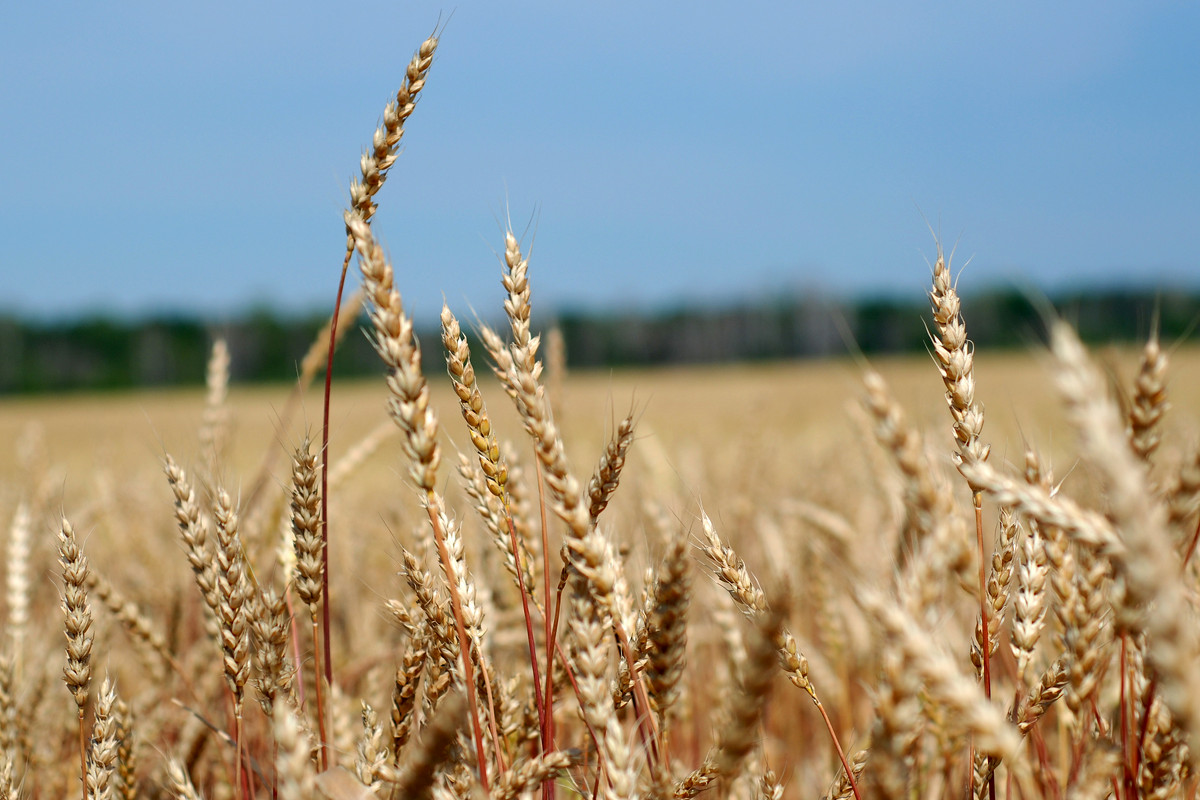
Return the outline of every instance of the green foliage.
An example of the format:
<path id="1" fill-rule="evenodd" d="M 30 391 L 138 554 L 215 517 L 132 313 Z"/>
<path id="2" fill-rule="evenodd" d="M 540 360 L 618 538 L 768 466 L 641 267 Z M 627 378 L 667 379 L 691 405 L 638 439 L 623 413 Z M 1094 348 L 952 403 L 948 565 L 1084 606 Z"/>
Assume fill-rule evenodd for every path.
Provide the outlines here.
<path id="1" fill-rule="evenodd" d="M 133 321 L 97 316 L 61 323 L 27 322 L 11 316 L 0 317 L 0 394 L 194 384 L 202 381 L 212 340 L 220 334 L 230 344 L 234 382 L 294 381 L 300 362 L 325 320 L 325 316 L 284 317 L 260 307 L 221 326 L 179 316 Z M 845 303 L 785 295 L 768 303 L 722 308 L 683 307 L 647 313 L 565 313 L 559 319 L 570 364 L 575 367 L 606 367 L 833 356 L 847 351 L 843 330 L 867 354 L 921 351 L 927 343 L 924 299 L 910 303 L 884 297 Z M 1167 343 L 1194 335 L 1200 296 L 1114 290 L 1063 294 L 1052 305 L 1077 328 L 1085 342 L 1142 342 L 1155 324 Z M 990 348 L 1028 348 L 1045 342 L 1046 328 L 1042 313 L 1024 293 L 1005 291 L 978 295 L 963 306 L 975 344 Z M 337 355 L 337 375 L 345 377 L 377 374 L 379 361 L 364 337 L 351 329 Z M 429 351 L 440 340 L 437 330 L 426 326 L 419 337 Z M 439 353 L 425 352 L 426 364 L 439 363 Z M 551 320 L 534 320 L 544 330 Z M 477 341 L 472 340 L 473 351 L 483 353 Z M 361 328 L 361 320 L 344 323 Z"/>

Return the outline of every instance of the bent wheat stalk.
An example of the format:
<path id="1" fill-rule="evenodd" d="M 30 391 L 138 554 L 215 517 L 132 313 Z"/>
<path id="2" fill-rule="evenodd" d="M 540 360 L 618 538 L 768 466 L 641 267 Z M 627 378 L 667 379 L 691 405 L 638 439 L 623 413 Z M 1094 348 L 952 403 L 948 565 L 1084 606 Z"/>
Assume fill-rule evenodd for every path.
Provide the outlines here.
<path id="1" fill-rule="evenodd" d="M 385 109 L 383 122 L 373 136 L 372 149 L 361 158 L 361 179 L 351 182 L 351 209 L 347 212 L 346 247 L 331 319 L 323 398 L 321 465 L 321 537 L 323 552 L 323 652 L 325 659 L 324 677 L 329 687 L 333 686 L 330 621 L 330 601 L 328 559 L 328 481 L 330 405 L 334 355 L 338 332 L 343 293 L 348 266 L 355 249 L 356 237 L 348 224 L 351 217 L 368 227 L 377 207 L 372 199 L 385 182 L 388 171 L 398 156 L 398 148 L 405 131 L 405 123 L 415 108 L 416 99 L 422 89 L 438 43 L 437 36 L 431 36 L 422 43 L 408 65 L 405 78 L 394 100 Z"/>
<path id="2" fill-rule="evenodd" d="M 389 414 L 404 434 L 403 447 L 411 462 L 409 475 L 422 492 L 442 567 L 447 578 L 477 753 L 480 781 L 486 790 L 489 786 L 486 757 L 476 695 L 470 643 L 463 620 L 462 601 L 440 519 L 443 502 L 435 489 L 440 450 L 437 439 L 437 418 L 429 404 L 429 389 L 421 369 L 421 353 L 414 336 L 412 319 L 405 313 L 399 292 L 394 287 L 394 271 L 365 221 L 348 211 L 344 217 L 358 253 L 370 310 L 374 346 L 388 368 L 387 384 L 391 395 L 388 406 Z"/>

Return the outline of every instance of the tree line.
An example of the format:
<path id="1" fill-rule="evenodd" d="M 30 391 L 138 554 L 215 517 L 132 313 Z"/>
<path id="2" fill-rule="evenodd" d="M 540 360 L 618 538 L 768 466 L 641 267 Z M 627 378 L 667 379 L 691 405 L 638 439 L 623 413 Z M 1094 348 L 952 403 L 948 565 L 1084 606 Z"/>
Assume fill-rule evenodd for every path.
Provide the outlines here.
<path id="1" fill-rule="evenodd" d="M 634 312 L 565 311 L 552 318 L 534 319 L 535 327 L 561 329 L 570 368 L 590 368 L 828 357 L 856 348 L 867 354 L 921 351 L 928 341 L 924 323 L 929 311 L 922 303 L 883 298 L 842 301 L 799 295 L 727 307 L 686 307 Z M 219 323 L 179 315 L 130 320 L 101 316 L 54 322 L 24 320 L 14 315 L 0 316 L 0 394 L 201 384 L 213 340 L 224 336 L 232 353 L 231 379 L 238 382 L 294 381 L 299 363 L 326 319 L 322 315 L 284 316 L 259 308 L 235 320 Z M 984 293 L 964 301 L 963 313 L 975 345 L 988 348 L 1029 348 L 1045 341 L 1047 315 L 1054 312 L 1072 322 L 1085 340 L 1094 343 L 1143 341 L 1155 326 L 1165 342 L 1193 338 L 1200 313 L 1200 293 L 1110 290 L 1067 293 L 1039 302 L 1013 290 Z M 352 331 L 339 350 L 335 368 L 341 376 L 377 374 L 381 367 L 366 337 Z M 430 371 L 442 362 L 437 329 L 418 330 Z M 478 342 L 472 342 L 473 352 L 482 353 Z"/>

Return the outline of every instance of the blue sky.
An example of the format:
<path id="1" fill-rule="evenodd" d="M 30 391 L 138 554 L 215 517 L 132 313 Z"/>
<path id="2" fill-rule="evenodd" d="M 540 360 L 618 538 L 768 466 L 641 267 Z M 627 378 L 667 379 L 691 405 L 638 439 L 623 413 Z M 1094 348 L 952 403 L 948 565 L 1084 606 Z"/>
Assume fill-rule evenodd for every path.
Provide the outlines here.
<path id="1" fill-rule="evenodd" d="M 444 294 L 458 311 L 499 309 L 502 226 L 506 213 L 533 248 L 534 307 L 658 307 L 680 301 L 751 300 L 779 292 L 922 296 L 933 246 L 925 217 L 968 264 L 960 288 L 1006 285 L 1047 289 L 1118 284 L 1200 287 L 1200 4 L 1192 2 L 823 3 L 429 2 L 214 2 L 8 3 L 0 18 L 0 308 L 50 316 L 96 310 L 139 314 L 167 309 L 226 316 L 260 302 L 293 311 L 329 306 L 344 243 L 341 214 L 358 160 L 416 45 L 441 22 L 443 40 L 400 158 L 380 196 L 376 229 L 391 251 L 405 298 L 418 317 L 435 313 Z"/>

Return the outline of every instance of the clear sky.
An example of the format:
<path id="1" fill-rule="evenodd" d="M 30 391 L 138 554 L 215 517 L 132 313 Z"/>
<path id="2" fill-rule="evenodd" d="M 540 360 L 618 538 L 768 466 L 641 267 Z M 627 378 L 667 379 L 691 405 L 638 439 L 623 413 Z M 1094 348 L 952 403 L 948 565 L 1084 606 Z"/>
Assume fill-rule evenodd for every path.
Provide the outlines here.
<path id="1" fill-rule="evenodd" d="M 1200 287 L 1200 4 L 1193 2 L 738 2 L 342 2 L 215 0 L 193 3 L 123 1 L 115 3 L 5 3 L 0 19 L 0 309 L 48 315 L 94 310 L 142 313 L 168 309 L 225 315 L 261 302 L 293 311 L 331 305 L 344 242 L 341 213 L 358 159 L 417 44 L 441 23 L 442 42 L 395 169 L 380 195 L 376 228 L 396 262 L 399 286 L 417 316 L 433 314 L 444 296 L 462 313 L 499 309 L 499 261 L 505 215 L 533 246 L 534 307 L 659 307 L 680 300 L 756 299 L 780 291 L 921 297 L 933 248 L 925 217 L 968 264 L 960 288 L 1004 285 L 1055 288 L 1120 284 Z"/>

